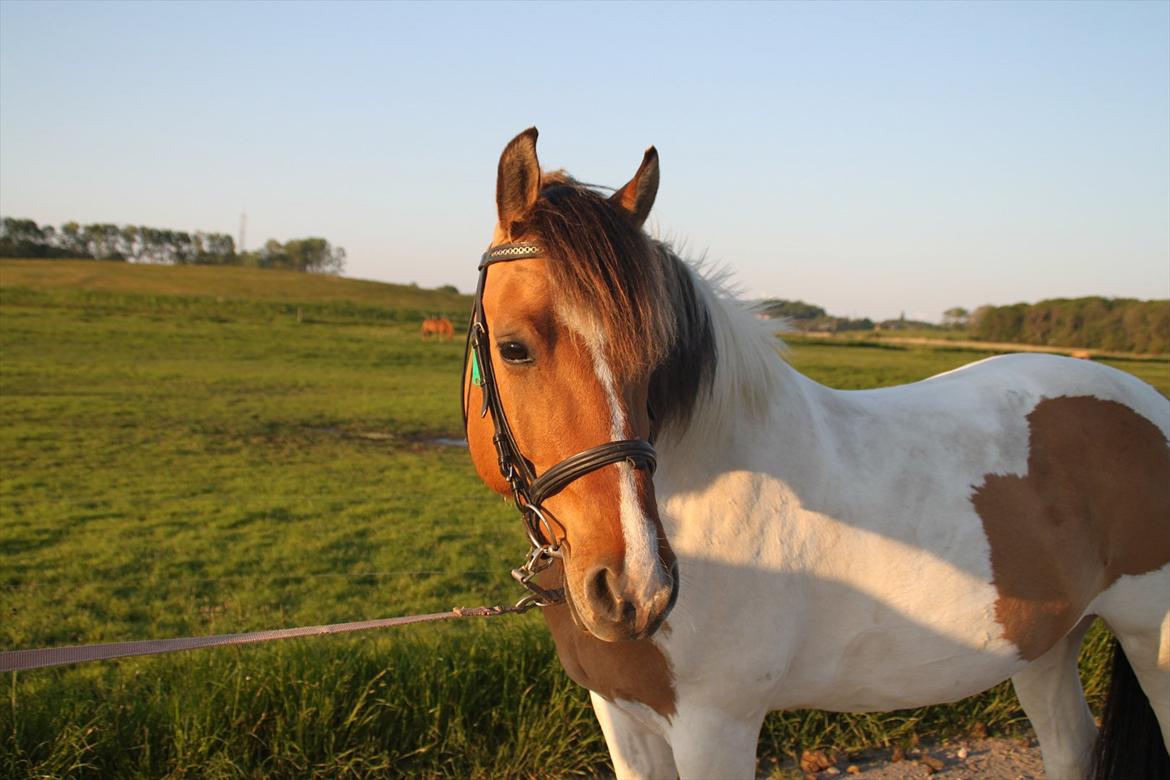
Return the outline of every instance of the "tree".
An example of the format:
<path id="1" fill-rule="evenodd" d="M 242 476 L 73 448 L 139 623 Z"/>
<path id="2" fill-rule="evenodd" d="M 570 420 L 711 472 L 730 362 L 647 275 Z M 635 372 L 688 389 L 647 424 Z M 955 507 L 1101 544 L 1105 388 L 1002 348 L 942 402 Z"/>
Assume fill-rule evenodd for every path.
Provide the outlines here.
<path id="1" fill-rule="evenodd" d="M 0 256 L 15 257 L 45 257 L 46 241 L 44 233 L 34 220 L 27 219 L 21 219 L 6 217 L 0 222 Z"/>
<path id="2" fill-rule="evenodd" d="M 283 269 L 289 267 L 289 259 L 282 244 L 274 239 L 268 239 L 260 253 L 260 266 L 267 268 L 279 268 Z"/>
<path id="3" fill-rule="evenodd" d="M 142 248 L 139 242 L 139 228 L 132 225 L 124 225 L 120 231 L 120 237 L 119 250 L 126 259 L 137 261 L 141 259 Z"/>
<path id="4" fill-rule="evenodd" d="M 968 317 L 968 328 L 974 330 L 978 330 L 982 321 L 993 308 L 990 304 L 985 304 L 976 308 Z"/>
<path id="5" fill-rule="evenodd" d="M 326 239 L 318 237 L 312 237 L 301 239 L 294 239 L 284 243 L 284 252 L 288 259 L 289 267 L 297 271 L 337 274 L 343 270 L 345 257 L 344 249 L 331 247 Z"/>
<path id="6" fill-rule="evenodd" d="M 962 307 L 953 307 L 946 310 L 943 314 L 943 323 L 945 327 L 956 329 L 962 329 L 967 327 L 970 316 L 969 311 Z"/>
<path id="7" fill-rule="evenodd" d="M 77 222 L 71 221 L 61 225 L 60 240 L 60 248 L 66 252 L 67 256 L 78 257 L 90 257 L 83 239 L 80 226 Z"/>
<path id="8" fill-rule="evenodd" d="M 806 303 L 799 300 L 793 301 L 778 299 L 768 299 L 760 303 L 760 311 L 769 318 L 786 318 L 796 321 L 815 320 L 826 316 L 826 311 L 821 307 Z"/>

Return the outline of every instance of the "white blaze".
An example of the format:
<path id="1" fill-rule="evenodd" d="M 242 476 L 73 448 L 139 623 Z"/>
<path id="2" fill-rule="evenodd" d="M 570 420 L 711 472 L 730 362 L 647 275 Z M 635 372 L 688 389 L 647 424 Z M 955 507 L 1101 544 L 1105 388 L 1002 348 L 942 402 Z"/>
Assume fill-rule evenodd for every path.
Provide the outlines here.
<path id="1" fill-rule="evenodd" d="M 638 502 L 633 467 L 627 462 L 612 464 L 619 472 L 620 519 L 624 541 L 624 563 L 627 582 L 639 592 L 632 594 L 638 598 L 650 598 L 660 586 L 651 575 L 657 572 L 658 551 L 656 530 L 653 523 L 642 510 Z M 612 372 L 604 354 L 602 333 L 592 324 L 574 318 L 568 324 L 571 329 L 581 335 L 590 352 L 595 372 L 609 403 L 610 413 L 610 439 L 615 441 L 633 438 L 626 415 L 618 396 Z"/>

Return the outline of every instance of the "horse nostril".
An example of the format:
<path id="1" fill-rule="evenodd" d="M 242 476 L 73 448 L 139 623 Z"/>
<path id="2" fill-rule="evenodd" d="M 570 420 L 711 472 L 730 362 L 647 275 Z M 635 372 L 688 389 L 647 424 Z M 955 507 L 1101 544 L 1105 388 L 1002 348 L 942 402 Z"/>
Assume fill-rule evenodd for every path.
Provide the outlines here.
<path id="1" fill-rule="evenodd" d="M 597 612 L 617 618 L 621 600 L 616 594 L 614 584 L 614 574 L 608 567 L 599 567 L 590 578 L 589 594 Z"/>

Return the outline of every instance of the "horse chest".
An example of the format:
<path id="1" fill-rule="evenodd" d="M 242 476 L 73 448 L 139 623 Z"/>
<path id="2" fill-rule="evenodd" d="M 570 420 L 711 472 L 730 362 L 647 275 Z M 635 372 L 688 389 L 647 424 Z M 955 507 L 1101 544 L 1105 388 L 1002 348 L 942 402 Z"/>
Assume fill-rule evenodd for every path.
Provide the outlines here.
<path id="1" fill-rule="evenodd" d="M 668 719 L 677 711 L 677 698 L 670 664 L 661 650 L 650 640 L 607 642 L 598 639 L 575 624 L 565 603 L 543 608 L 543 614 L 555 640 L 559 659 L 571 679 L 611 701 L 621 699 L 642 703 Z"/>

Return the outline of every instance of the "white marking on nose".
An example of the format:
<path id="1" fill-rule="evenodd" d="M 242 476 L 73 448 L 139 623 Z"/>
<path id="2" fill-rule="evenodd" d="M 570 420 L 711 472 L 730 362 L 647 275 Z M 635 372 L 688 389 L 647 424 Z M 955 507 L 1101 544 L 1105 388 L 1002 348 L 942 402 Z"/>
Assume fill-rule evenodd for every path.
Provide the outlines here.
<path id="1" fill-rule="evenodd" d="M 661 587 L 658 565 L 658 546 L 655 526 L 642 510 L 638 501 L 633 468 L 627 461 L 615 464 L 619 472 L 620 517 L 625 549 L 624 562 L 627 585 L 637 590 L 631 595 L 643 602 L 648 602 Z M 595 330 L 584 338 L 592 356 L 595 372 L 609 402 L 611 418 L 610 438 L 614 441 L 632 438 L 625 413 L 618 398 L 612 372 L 603 352 L 602 338 Z"/>

